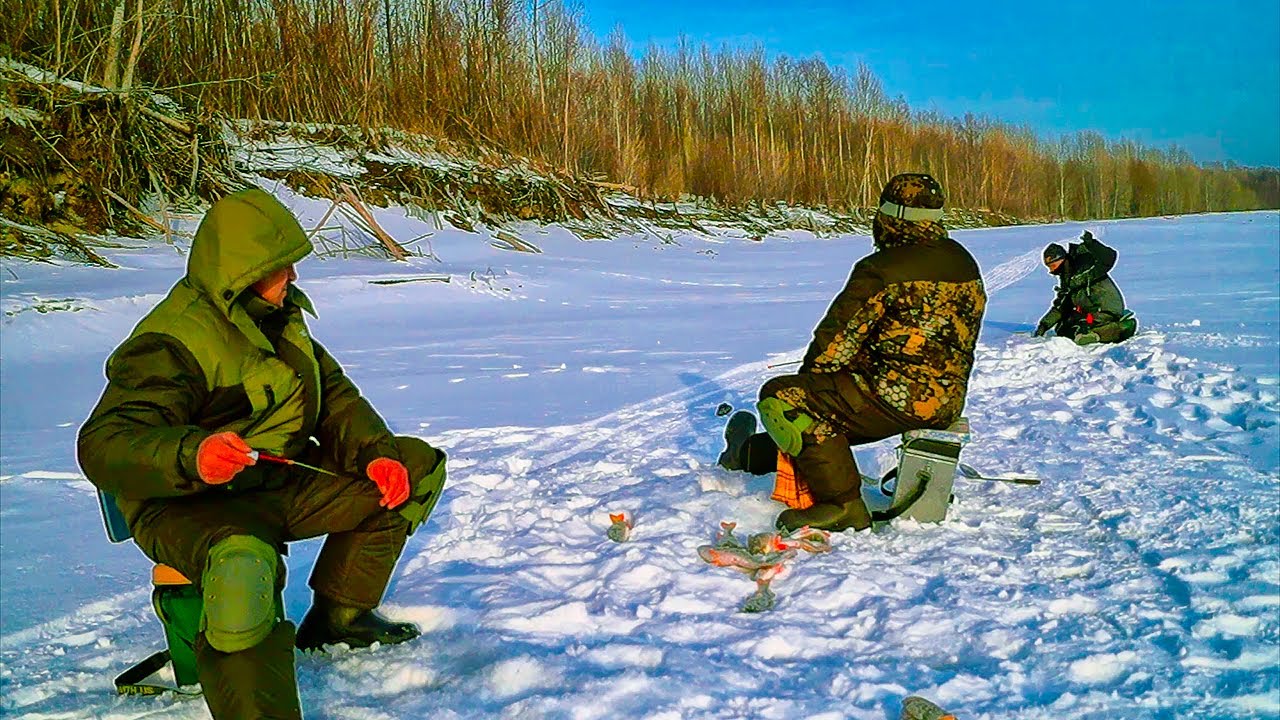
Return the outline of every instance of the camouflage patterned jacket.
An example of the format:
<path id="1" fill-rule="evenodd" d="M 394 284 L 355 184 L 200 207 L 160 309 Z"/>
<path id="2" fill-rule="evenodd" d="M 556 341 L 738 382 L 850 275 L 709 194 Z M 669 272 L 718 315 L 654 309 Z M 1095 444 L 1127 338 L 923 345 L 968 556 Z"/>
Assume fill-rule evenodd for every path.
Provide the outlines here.
<path id="1" fill-rule="evenodd" d="M 839 293 L 816 328 L 800 372 L 851 374 L 861 390 L 907 424 L 945 427 L 962 413 L 986 299 L 978 265 L 967 251 L 936 225 L 936 231 L 898 237 L 856 264 L 844 289 Z"/>

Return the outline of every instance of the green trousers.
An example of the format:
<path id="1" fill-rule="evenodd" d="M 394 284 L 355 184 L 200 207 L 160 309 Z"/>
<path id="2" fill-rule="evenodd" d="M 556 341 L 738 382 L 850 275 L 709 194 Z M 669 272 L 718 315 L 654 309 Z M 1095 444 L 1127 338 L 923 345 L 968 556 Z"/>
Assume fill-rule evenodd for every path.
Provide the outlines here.
<path id="1" fill-rule="evenodd" d="M 287 542 L 327 535 L 308 582 L 316 593 L 348 607 L 373 608 L 379 604 L 406 541 L 411 524 L 401 514 L 380 506 L 381 493 L 368 477 L 339 477 L 281 468 L 277 486 L 238 493 L 220 493 L 216 488 L 198 495 L 150 501 L 131 525 L 136 543 L 150 559 L 173 567 L 197 584 L 203 573 L 211 546 L 232 535 L 252 535 L 283 552 Z M 197 672 L 211 713 L 218 720 L 301 717 L 294 667 L 294 625 L 284 620 L 262 643 L 241 652 L 223 653 L 207 645 L 202 632 L 196 643 Z M 396 437 L 398 450 L 412 482 L 430 473 L 443 456 L 419 438 Z M 283 589 L 285 578 L 283 558 L 278 561 L 277 586 Z M 320 465 L 331 470 L 332 464 L 321 457 Z"/>

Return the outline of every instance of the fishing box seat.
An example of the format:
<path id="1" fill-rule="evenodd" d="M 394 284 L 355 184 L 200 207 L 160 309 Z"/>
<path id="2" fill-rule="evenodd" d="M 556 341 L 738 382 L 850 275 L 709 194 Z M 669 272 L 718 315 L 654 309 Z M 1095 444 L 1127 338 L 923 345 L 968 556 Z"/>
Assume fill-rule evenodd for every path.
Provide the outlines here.
<path id="1" fill-rule="evenodd" d="M 162 625 L 166 640 L 166 648 L 153 654 L 121 673 L 115 680 L 117 692 L 123 695 L 154 695 L 198 683 L 194 645 L 200 626 L 203 604 L 201 593 L 191 580 L 171 566 L 158 563 L 152 568 L 152 605 Z M 111 494 L 99 491 L 98 496 L 108 539 L 115 544 L 129 540 L 133 537 L 124 517 Z M 144 680 L 171 662 L 176 687 L 143 683 Z"/>
<path id="2" fill-rule="evenodd" d="M 197 667 L 194 645 L 201 628 L 204 610 L 202 592 L 192 581 L 174 568 L 157 562 L 152 569 L 152 605 L 162 625 L 167 647 L 154 653 L 117 676 L 114 682 L 118 693 L 122 695 L 156 695 L 168 691 L 187 693 L 180 688 L 198 684 Z M 132 534 L 112 494 L 98 490 L 99 503 L 108 539 L 115 544 L 132 539 Z M 176 687 L 142 682 L 166 665 L 171 663 Z M 278 617 L 283 617 L 283 594 L 278 588 L 275 599 Z"/>
<path id="3" fill-rule="evenodd" d="M 898 465 L 878 480 L 867 476 L 862 477 L 862 494 L 874 521 L 886 521 L 898 517 L 906 517 L 922 522 L 940 522 L 945 519 L 948 508 L 953 498 L 952 488 L 962 449 L 972 439 L 968 418 L 961 417 L 944 430 L 928 429 L 908 431 L 901 436 L 901 442 L 896 450 Z"/>

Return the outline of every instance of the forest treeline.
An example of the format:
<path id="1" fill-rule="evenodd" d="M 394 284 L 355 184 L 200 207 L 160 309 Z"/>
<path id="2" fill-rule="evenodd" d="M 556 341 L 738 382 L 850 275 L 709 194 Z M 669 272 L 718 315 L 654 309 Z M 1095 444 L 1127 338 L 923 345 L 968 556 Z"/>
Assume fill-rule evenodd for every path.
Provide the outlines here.
<path id="1" fill-rule="evenodd" d="M 579 12 L 557 0 L 29 0 L 7 0 L 0 22 L 3 54 L 114 89 L 143 82 L 202 110 L 237 117 L 398 128 L 506 150 L 570 173 L 635 188 L 642 197 L 672 199 L 688 193 L 739 206 L 776 200 L 840 208 L 872 206 L 885 179 L 900 171 L 927 171 L 941 179 L 953 207 L 985 208 L 1025 218 L 1102 218 L 1280 207 L 1280 170 L 1197 163 L 1182 149 L 1151 147 L 1086 131 L 1055 139 L 987 117 L 952 118 L 914 110 L 888 93 L 868 66 L 850 72 L 817 59 L 770 57 L 759 48 L 693 46 L 630 48 L 619 30 L 604 39 L 591 36 Z"/>

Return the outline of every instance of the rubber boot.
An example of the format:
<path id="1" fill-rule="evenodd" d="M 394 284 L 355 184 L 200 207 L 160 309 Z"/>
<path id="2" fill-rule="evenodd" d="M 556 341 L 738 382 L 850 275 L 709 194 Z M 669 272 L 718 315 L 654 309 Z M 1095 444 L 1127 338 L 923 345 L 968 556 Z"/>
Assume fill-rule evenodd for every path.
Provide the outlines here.
<path id="1" fill-rule="evenodd" d="M 1094 332 L 1088 332 L 1076 336 L 1073 341 L 1079 346 L 1085 346 L 1100 343 L 1101 339 L 1098 333 Z"/>
<path id="2" fill-rule="evenodd" d="M 741 456 L 743 447 L 756 431 L 757 423 L 755 416 L 747 411 L 739 411 L 732 415 L 726 425 L 724 432 L 726 447 L 719 456 L 718 465 L 726 469 L 735 471 L 744 469 Z"/>
<path id="3" fill-rule="evenodd" d="M 323 646 L 344 643 L 352 648 L 367 647 L 376 642 L 385 645 L 402 643 L 420 636 L 420 631 L 416 625 L 391 621 L 381 616 L 375 610 L 347 607 L 317 595 L 312 607 L 304 617 L 297 631 L 297 647 L 302 650 L 323 650 Z"/>
<path id="4" fill-rule="evenodd" d="M 230 653 L 221 652 L 209 646 L 202 632 L 196 639 L 197 670 L 205 701 L 214 720 L 298 720 L 302 717 L 296 679 L 294 659 L 294 629 L 291 623 L 282 620 L 263 641 L 248 649 Z"/>
<path id="5" fill-rule="evenodd" d="M 863 500 L 859 497 L 842 504 L 819 503 L 805 509 L 789 509 L 780 513 L 775 524 L 778 529 L 789 532 L 805 526 L 816 529 L 838 532 L 851 528 L 862 530 L 871 527 L 871 518 Z"/>

